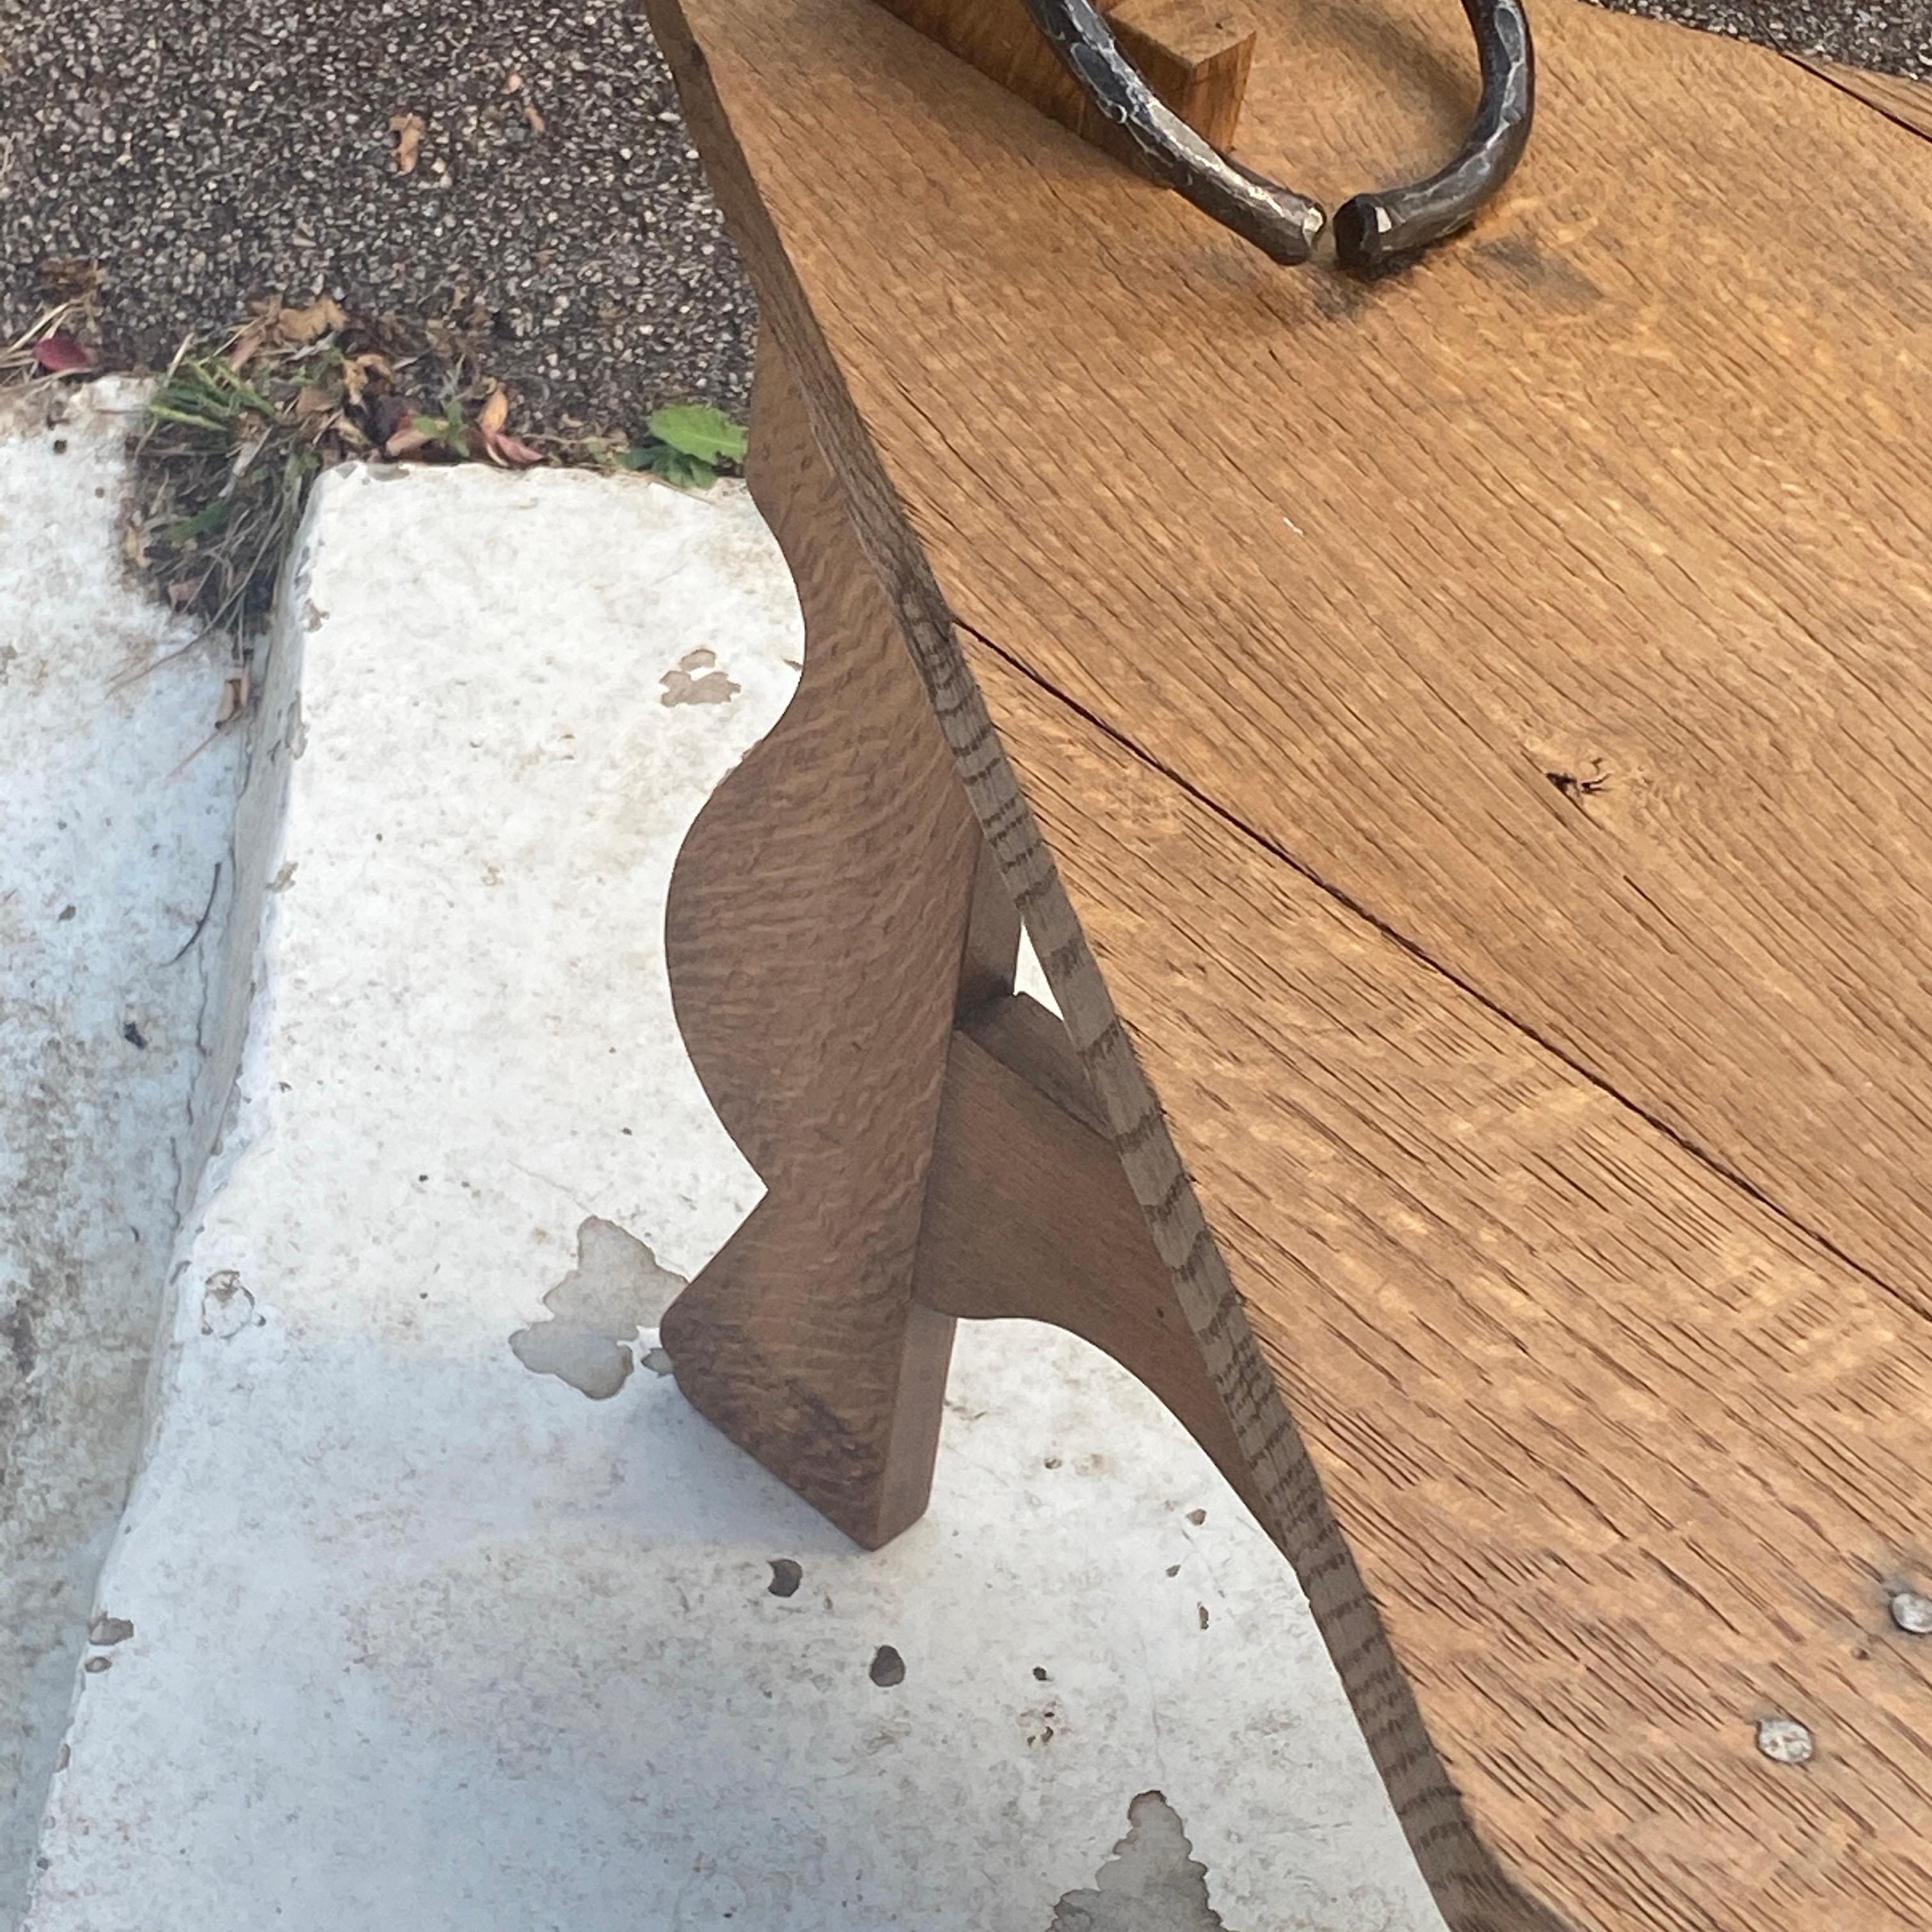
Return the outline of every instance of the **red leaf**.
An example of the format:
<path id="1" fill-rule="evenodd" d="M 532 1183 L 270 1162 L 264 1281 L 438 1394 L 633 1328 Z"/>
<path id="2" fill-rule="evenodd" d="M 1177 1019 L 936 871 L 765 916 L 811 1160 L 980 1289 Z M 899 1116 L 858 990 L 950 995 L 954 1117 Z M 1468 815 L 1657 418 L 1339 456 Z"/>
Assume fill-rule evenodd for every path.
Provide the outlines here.
<path id="1" fill-rule="evenodd" d="M 488 454 L 500 464 L 508 467 L 526 467 L 542 464 L 545 460 L 543 452 L 500 431 L 483 430 L 481 434 Z"/>
<path id="2" fill-rule="evenodd" d="M 35 362 L 42 373 L 64 375 L 86 370 L 92 366 L 92 359 L 88 350 L 72 336 L 62 331 L 49 335 L 34 345 Z"/>

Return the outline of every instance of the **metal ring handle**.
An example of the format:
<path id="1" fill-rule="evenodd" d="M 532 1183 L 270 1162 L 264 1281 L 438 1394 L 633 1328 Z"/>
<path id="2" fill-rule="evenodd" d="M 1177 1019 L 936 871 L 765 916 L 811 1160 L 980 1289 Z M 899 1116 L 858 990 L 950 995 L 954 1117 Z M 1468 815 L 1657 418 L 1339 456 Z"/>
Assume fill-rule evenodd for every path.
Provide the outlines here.
<path id="1" fill-rule="evenodd" d="M 1319 205 L 1224 156 L 1156 97 L 1136 68 L 1122 55 L 1112 32 L 1090 0 L 1025 0 L 1034 22 L 1100 113 L 1126 135 L 1155 178 L 1285 266 L 1308 260 L 1327 218 Z"/>
<path id="2" fill-rule="evenodd" d="M 1220 153 L 1158 99 L 1120 50 L 1111 28 L 1090 0 L 1024 0 L 1035 23 L 1100 112 L 1126 136 L 1155 178 L 1284 266 L 1307 261 L 1327 220 L 1319 205 Z M 1438 172 L 1409 186 L 1353 197 L 1338 212 L 1334 226 L 1338 261 L 1358 274 L 1385 273 L 1464 227 L 1510 176 L 1528 142 L 1534 112 L 1534 49 L 1522 0 L 1462 0 L 1477 40 L 1483 90 L 1472 131 L 1454 158 Z"/>
<path id="3" fill-rule="evenodd" d="M 1344 267 L 1364 274 L 1388 272 L 1466 226 L 1510 178 L 1528 144 L 1534 114 L 1534 62 L 1529 24 L 1521 0 L 1462 0 L 1477 40 L 1482 88 L 1477 116 L 1463 146 L 1446 166 L 1422 182 L 1388 191 L 1357 195 L 1337 211 L 1334 224 L 1337 258 Z"/>

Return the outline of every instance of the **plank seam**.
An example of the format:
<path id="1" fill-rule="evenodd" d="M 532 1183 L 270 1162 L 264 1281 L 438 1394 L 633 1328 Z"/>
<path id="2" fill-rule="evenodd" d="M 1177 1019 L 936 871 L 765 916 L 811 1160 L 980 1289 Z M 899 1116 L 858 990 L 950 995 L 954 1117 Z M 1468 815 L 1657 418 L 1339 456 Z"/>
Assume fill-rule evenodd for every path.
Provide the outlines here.
<path id="1" fill-rule="evenodd" d="M 1365 923 L 1427 970 L 1535 1045 L 1584 1082 L 1648 1126 L 1678 1150 L 1774 1216 L 1780 1223 L 1918 1316 L 1927 1312 L 1912 1294 L 1894 1285 L 1786 1206 L 1759 1184 L 1637 1100 L 1627 1095 L 1531 1022 L 1508 1009 L 1299 856 L 1235 814 L 1102 717 L 1071 697 L 974 626 L 954 614 L 951 621 L 1019 675 L 1089 724 L 1134 758 L 1159 773 L 1232 830 L 1287 866 L 1352 916 Z"/>
<path id="2" fill-rule="evenodd" d="M 1786 54 L 1787 62 L 1888 121 L 1892 124 L 1922 140 L 1932 140 L 1932 86 L 1904 76 L 1893 76 L 1874 71 L 1874 81 L 1904 85 L 1922 90 L 1924 96 L 1926 121 L 1916 122 L 1889 105 L 1877 92 L 1862 88 L 1853 76 L 1864 70 L 1845 68 L 1809 56 Z"/>

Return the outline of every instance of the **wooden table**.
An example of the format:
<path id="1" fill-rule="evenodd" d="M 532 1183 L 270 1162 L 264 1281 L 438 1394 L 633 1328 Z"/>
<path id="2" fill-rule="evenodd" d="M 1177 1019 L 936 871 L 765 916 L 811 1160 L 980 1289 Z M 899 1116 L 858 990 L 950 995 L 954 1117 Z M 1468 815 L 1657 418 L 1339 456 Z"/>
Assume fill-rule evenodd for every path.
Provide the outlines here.
<path id="1" fill-rule="evenodd" d="M 1557 0 L 1540 0 L 1541 118 L 1528 163 L 1481 226 L 1406 277 L 1364 286 L 1323 265 L 1285 272 L 864 0 L 652 0 L 697 137 L 764 304 L 751 479 L 798 578 L 808 644 L 797 699 L 698 822 L 676 874 L 669 933 L 679 1016 L 707 1090 L 770 1193 L 666 1321 L 665 1340 L 692 1401 L 864 1544 L 885 1541 L 924 1507 L 954 1316 L 1030 1314 L 1089 1336 L 1151 1384 L 1214 1456 L 1298 1569 L 1425 1874 L 1456 1932 L 1848 1932 L 1932 1926 L 1932 1640 L 1900 1628 L 1892 1599 L 1932 1574 L 1932 145 L 1892 112 L 1768 52 Z M 1240 152 L 1327 200 L 1424 172 L 1456 139 L 1473 92 L 1461 20 L 1432 0 L 1265 0 Z M 1010 994 L 1018 908 L 1066 1021 Z"/>

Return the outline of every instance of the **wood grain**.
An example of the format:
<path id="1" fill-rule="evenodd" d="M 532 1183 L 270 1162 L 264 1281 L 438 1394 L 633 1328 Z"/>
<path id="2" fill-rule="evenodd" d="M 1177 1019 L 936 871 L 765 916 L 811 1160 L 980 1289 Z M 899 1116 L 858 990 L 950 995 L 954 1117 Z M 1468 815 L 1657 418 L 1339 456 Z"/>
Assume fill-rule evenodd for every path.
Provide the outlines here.
<path id="1" fill-rule="evenodd" d="M 1225 0 L 1101 0 L 1099 8 L 1156 96 L 1206 138 L 1225 148 L 1232 144 L 1238 122 L 1254 46 L 1255 28 Z M 1038 110 L 1118 156 L 1131 156 L 1132 148 L 1117 139 L 1036 27 L 1022 0 L 878 0 L 887 10 Z"/>
<path id="2" fill-rule="evenodd" d="M 965 981 L 975 1001 L 1010 988 L 1018 928 L 1009 902 L 981 867 L 982 840 L 890 610 L 858 548 L 794 394 L 770 348 L 761 349 L 754 393 L 750 484 L 791 566 L 806 619 L 806 659 L 797 693 L 779 722 L 712 795 L 688 837 L 674 874 L 666 926 L 671 987 L 682 1036 L 713 1108 L 770 1191 L 738 1233 L 665 1314 L 661 1331 L 680 1388 L 698 1408 L 863 1545 L 875 1547 L 914 1522 L 925 1508 L 938 1439 L 953 1324 L 913 1301 L 913 1276 L 925 1182 L 958 988 Z"/>
<path id="3" fill-rule="evenodd" d="M 1543 106 L 1525 169 L 1478 230 L 1406 278 L 1363 287 L 1323 268 L 1281 272 L 1178 200 L 1100 160 L 890 20 L 843 0 L 685 0 L 709 68 L 683 75 L 705 148 L 778 328 L 814 350 L 878 456 L 842 461 L 865 542 L 914 629 L 957 616 L 1540 1041 L 1922 1308 L 1932 1304 L 1932 932 L 1927 919 L 1932 616 L 1932 153 L 1924 142 L 1765 50 L 1555 0 L 1538 8 Z M 1456 10 L 1413 0 L 1271 4 L 1261 23 L 1242 152 L 1262 169 L 1329 196 L 1411 175 L 1453 145 L 1473 94 Z"/>
<path id="4" fill-rule="evenodd" d="M 1889 434 L 1921 429 L 1917 372 L 1897 344 L 1925 322 L 1912 262 L 1921 144 L 1781 62 L 1670 30 L 1546 4 L 1544 132 L 1502 217 L 1410 279 L 1360 290 L 1320 274 L 1285 278 L 865 10 L 814 0 L 656 0 L 652 15 L 763 302 L 1047 974 L 1267 1526 L 1294 1562 L 1421 1867 L 1455 1932 L 1757 1932 L 1767 1924 L 1905 1932 L 1932 1899 L 1928 1649 L 1889 1629 L 1885 1588 L 1932 1567 L 1922 1432 L 1928 1397 L 1912 1107 L 1924 1045 L 1911 876 L 1924 808 L 1866 754 L 1914 748 L 1919 490 Z M 1310 51 L 1339 79 L 1264 124 L 1312 186 L 1399 178 L 1454 135 L 1469 89 L 1456 50 L 1418 10 L 1272 12 L 1262 50 L 1277 104 Z M 1788 1713 L 1814 1727 L 1817 1759 L 1780 1767 L 1754 1751 L 1755 1720 Z M 1803 200 L 1818 179 L 1862 184 L 1852 212 Z M 1811 1210 L 1856 1264 L 1794 1224 Z"/>
<path id="5" fill-rule="evenodd" d="M 1923 1450 L 1932 1397 L 1932 1324 L 1821 1250 L 1333 899 L 988 650 L 968 644 L 969 659 L 1243 1298 L 1262 1352 L 1354 1553 L 1364 1592 L 1483 1845 L 1527 1894 L 1578 1932 L 1759 1932 L 1771 1924 L 1905 1932 L 1932 1910 L 1932 1641 L 1901 1636 L 1887 1616 L 1888 1588 L 1932 1570 L 1932 1471 Z M 1378 1658 L 1328 1630 L 1336 1662 L 1394 1785 L 1417 1741 L 1390 1719 Z M 1792 1715 L 1814 1730 L 1819 1755 L 1804 1768 L 1774 1766 L 1756 1751 L 1756 1722 Z M 1328 1560 L 1289 1528 L 1284 1542 L 1305 1576 Z M 1513 1922 L 1446 1898 L 1451 1925 Z M 1410 1826 L 1426 1873 L 1436 1846 Z"/>

